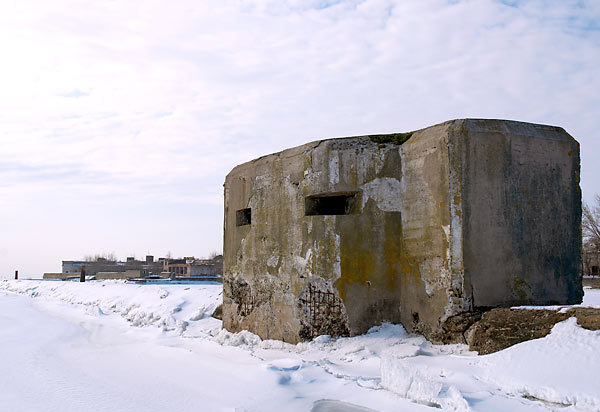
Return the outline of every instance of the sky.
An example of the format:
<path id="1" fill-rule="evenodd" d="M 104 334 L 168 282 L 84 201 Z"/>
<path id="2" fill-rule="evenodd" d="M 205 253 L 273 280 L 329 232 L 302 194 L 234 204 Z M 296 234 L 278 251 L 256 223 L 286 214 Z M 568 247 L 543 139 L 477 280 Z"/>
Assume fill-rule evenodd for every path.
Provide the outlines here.
<path id="1" fill-rule="evenodd" d="M 322 138 L 410 131 L 457 118 L 502 118 L 562 126 L 581 143 L 581 184 L 584 201 L 591 201 L 600 188 L 600 3 L 596 0 L 401 0 L 181 0 L 170 2 L 151 0 L 76 1 L 0 0 L 0 277 L 11 277 L 17 269 L 25 278 L 61 270 L 61 260 L 78 260 L 86 255 L 113 253 L 123 260 L 127 256 L 203 256 L 222 251 L 224 177 L 234 166 L 263 155 Z"/>

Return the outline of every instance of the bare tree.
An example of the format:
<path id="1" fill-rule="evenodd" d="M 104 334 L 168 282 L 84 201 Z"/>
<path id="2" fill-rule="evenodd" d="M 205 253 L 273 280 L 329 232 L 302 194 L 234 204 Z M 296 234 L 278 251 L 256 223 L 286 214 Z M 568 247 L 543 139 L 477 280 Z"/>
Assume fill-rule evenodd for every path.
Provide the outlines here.
<path id="1" fill-rule="evenodd" d="M 92 255 L 88 255 L 84 256 L 83 260 L 86 262 L 96 262 L 102 259 L 109 261 L 116 261 L 117 259 L 116 254 L 113 252 L 109 253 L 105 253 Z"/>
<path id="2" fill-rule="evenodd" d="M 595 202 L 590 206 L 584 202 L 582 209 L 582 233 L 584 241 L 584 244 L 597 250 L 600 250 L 600 195 L 595 195 Z"/>
<path id="3" fill-rule="evenodd" d="M 585 203 L 582 206 L 582 234 L 583 238 L 582 251 L 582 274 L 590 276 L 596 276 L 599 274 L 600 262 L 600 195 L 596 195 L 594 203 L 590 205 Z"/>
<path id="4" fill-rule="evenodd" d="M 208 254 L 208 260 L 212 260 L 216 258 L 216 257 L 221 255 L 221 253 L 220 253 L 215 250 L 214 250 Z"/>

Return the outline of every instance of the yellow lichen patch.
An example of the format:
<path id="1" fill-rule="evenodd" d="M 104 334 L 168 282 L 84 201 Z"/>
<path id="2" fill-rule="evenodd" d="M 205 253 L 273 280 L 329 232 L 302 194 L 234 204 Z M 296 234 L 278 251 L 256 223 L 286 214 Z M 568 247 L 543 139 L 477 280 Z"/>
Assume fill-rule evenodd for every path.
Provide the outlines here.
<path id="1" fill-rule="evenodd" d="M 342 300 L 347 298 L 349 290 L 352 289 L 354 294 L 359 293 L 367 293 L 368 288 L 376 295 L 370 295 L 373 299 L 381 300 L 381 293 L 393 293 L 398 284 L 395 283 L 399 273 L 401 259 L 401 214 L 397 212 L 382 212 L 378 209 L 374 201 L 368 200 L 362 215 L 343 216 L 337 221 L 336 230 L 340 235 L 340 261 L 341 277 L 336 281 L 335 286 Z M 364 299 L 372 299 L 363 294 Z M 360 288 L 364 288 L 363 292 L 359 292 Z"/>
<path id="2" fill-rule="evenodd" d="M 356 283 L 363 283 L 367 288 L 367 281 L 373 283 L 378 275 L 373 270 L 377 265 L 377 258 L 373 252 L 366 250 L 356 251 L 353 253 L 347 253 L 350 251 L 341 249 L 341 265 L 342 273 L 335 285 L 338 291 L 340 297 L 345 304 L 346 293 L 348 288 Z"/>
<path id="3" fill-rule="evenodd" d="M 385 279 L 385 284 L 388 289 L 392 290 L 399 287 L 398 279 L 396 279 L 398 274 L 398 262 L 403 262 L 402 251 L 403 253 L 402 240 L 402 220 L 401 213 L 397 212 L 385 214 L 385 225 L 384 230 L 385 234 L 384 249 L 384 254 L 383 252 L 385 267 L 383 271 Z"/>
<path id="4" fill-rule="evenodd" d="M 404 275 L 408 276 L 413 272 L 412 267 L 414 267 L 410 264 L 408 255 L 406 253 L 402 253 L 400 261 L 399 260 L 401 270 Z"/>
<path id="5" fill-rule="evenodd" d="M 531 287 L 523 278 L 519 277 L 513 277 L 511 288 L 516 297 L 518 298 L 521 303 L 527 303 L 529 299 L 531 292 Z"/>

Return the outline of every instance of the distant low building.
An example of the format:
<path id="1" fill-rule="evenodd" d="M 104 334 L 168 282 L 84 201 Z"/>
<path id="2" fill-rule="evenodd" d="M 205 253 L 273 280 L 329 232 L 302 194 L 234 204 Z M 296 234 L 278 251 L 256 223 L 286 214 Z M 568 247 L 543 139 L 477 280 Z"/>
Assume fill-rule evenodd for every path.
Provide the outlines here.
<path id="1" fill-rule="evenodd" d="M 164 271 L 171 273 L 172 275 L 189 276 L 191 262 L 195 259 L 192 257 L 186 257 L 182 259 L 166 259 L 165 264 L 166 270 Z"/>
<path id="2" fill-rule="evenodd" d="M 194 277 L 203 276 L 214 276 L 218 277 L 222 276 L 223 266 L 223 255 L 218 255 L 212 259 L 200 260 L 195 260 L 191 263 L 190 268 L 190 276 Z"/>
<path id="3" fill-rule="evenodd" d="M 122 279 L 145 278 L 192 277 L 196 278 L 205 276 L 215 278 L 222 278 L 223 256 L 219 255 L 211 259 L 197 259 L 192 256 L 177 259 L 161 258 L 155 261 L 153 256 L 149 255 L 143 261 L 137 260 L 133 257 L 127 257 L 125 262 L 100 258 L 93 261 L 77 261 L 67 260 L 62 262 L 62 273 L 44 273 L 44 279 L 63 279 L 78 278 L 84 266 L 87 276 L 94 276 L 98 279 Z"/>
<path id="4" fill-rule="evenodd" d="M 93 276 L 100 272 L 105 273 L 124 273 L 128 271 L 139 271 L 140 276 L 159 275 L 163 270 L 163 260 L 154 261 L 154 256 L 148 255 L 144 261 L 137 260 L 133 257 L 127 257 L 126 262 L 109 260 L 102 258 L 92 261 L 62 261 L 62 273 L 67 274 L 79 274 L 82 267 L 85 267 L 86 275 Z"/>
<path id="5" fill-rule="evenodd" d="M 143 272 L 138 269 L 131 269 L 124 272 L 97 272 L 94 277 L 98 280 L 108 280 L 125 279 L 129 280 L 130 279 L 140 278 L 144 277 Z"/>
<path id="6" fill-rule="evenodd" d="M 182 259 L 169 259 L 165 260 L 165 271 L 176 277 L 201 277 L 205 276 L 210 277 L 221 277 L 223 268 L 223 258 L 221 254 L 211 259 L 197 259 L 193 257 L 186 257 Z"/>

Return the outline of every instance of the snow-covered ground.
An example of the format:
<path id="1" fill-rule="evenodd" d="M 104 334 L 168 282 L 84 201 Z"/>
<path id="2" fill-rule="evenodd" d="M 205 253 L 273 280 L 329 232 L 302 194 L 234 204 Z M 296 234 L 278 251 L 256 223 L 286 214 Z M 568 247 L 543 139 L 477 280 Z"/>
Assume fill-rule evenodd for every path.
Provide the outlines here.
<path id="1" fill-rule="evenodd" d="M 422 337 L 408 334 L 399 325 L 383 325 L 362 336 L 334 339 L 323 336 L 309 342 L 292 345 L 277 341 L 264 341 L 249 332 L 233 334 L 221 329 L 221 322 L 209 316 L 221 301 L 221 285 L 140 285 L 114 281 L 73 282 L 13 280 L 0 282 L 0 411 L 361 411 L 422 411 L 439 409 L 453 411 L 581 411 L 600 411 L 600 332 L 581 329 L 573 319 L 557 324 L 548 337 L 523 343 L 490 355 L 478 356 L 463 345 L 432 345 Z M 586 289 L 584 306 L 600 306 L 600 290 Z"/>

